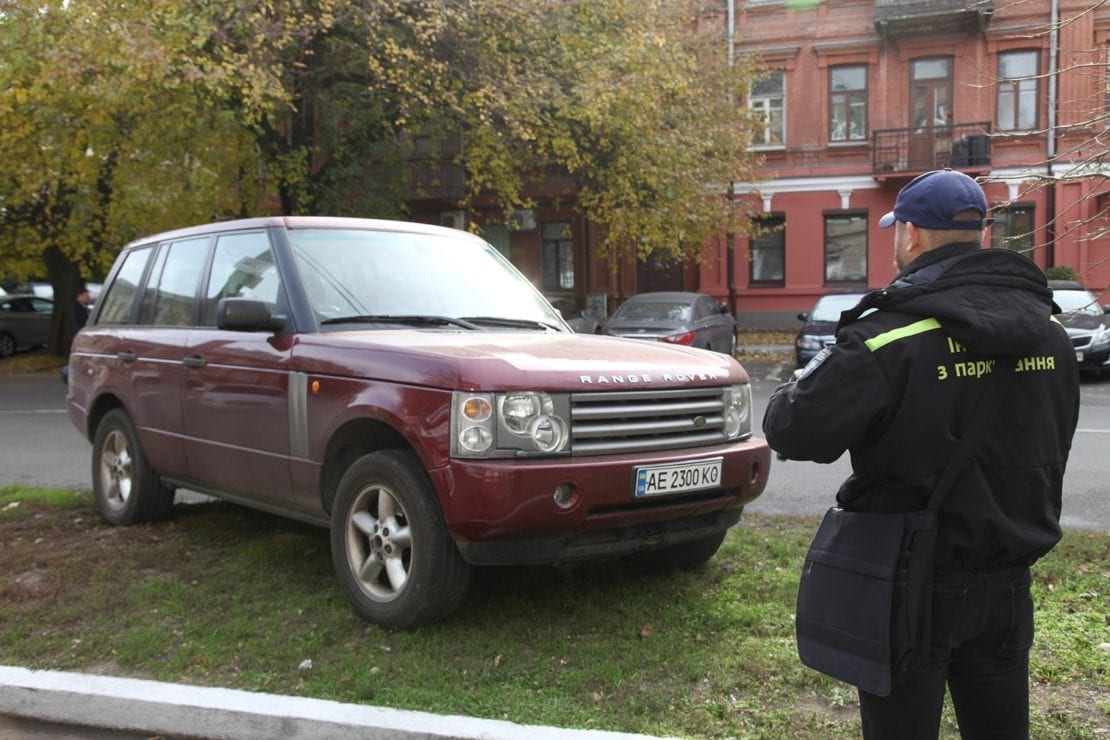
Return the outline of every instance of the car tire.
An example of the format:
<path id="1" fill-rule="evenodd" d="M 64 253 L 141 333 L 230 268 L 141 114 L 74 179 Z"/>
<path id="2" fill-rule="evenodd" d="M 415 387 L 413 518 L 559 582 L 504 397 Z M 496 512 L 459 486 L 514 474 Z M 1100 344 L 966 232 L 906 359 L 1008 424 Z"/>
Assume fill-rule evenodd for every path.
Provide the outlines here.
<path id="1" fill-rule="evenodd" d="M 93 487 L 99 512 L 104 519 L 113 525 L 127 525 L 164 519 L 171 513 L 174 497 L 174 490 L 164 485 L 149 464 L 141 447 L 136 430 L 125 410 L 117 408 L 107 413 L 97 427 L 93 443 L 92 469 Z"/>
<path id="2" fill-rule="evenodd" d="M 429 479 L 413 455 L 395 449 L 372 453 L 356 460 L 340 479 L 331 515 L 330 538 L 333 562 L 341 587 L 356 612 L 368 621 L 389 628 L 408 628 L 441 620 L 458 608 L 471 584 L 471 567 L 463 560 L 446 526 Z"/>
<path id="3" fill-rule="evenodd" d="M 632 556 L 635 562 L 645 567 L 655 570 L 691 570 L 705 563 L 715 555 L 727 534 L 727 529 L 703 538 L 651 550 L 640 551 Z"/>
<path id="4" fill-rule="evenodd" d="M 16 350 L 16 344 L 13 336 L 7 333 L 0 333 L 0 358 L 5 358 L 14 354 Z"/>

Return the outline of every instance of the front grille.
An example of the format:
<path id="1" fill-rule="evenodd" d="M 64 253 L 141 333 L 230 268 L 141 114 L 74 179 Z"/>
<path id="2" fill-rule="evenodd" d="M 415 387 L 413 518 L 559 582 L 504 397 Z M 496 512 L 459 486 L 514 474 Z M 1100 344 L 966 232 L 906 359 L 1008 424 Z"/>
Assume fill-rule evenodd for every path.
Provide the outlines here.
<path id="1" fill-rule="evenodd" d="M 724 430 L 724 389 L 718 387 L 659 391 L 634 391 L 579 393 L 571 395 L 571 415 L 572 455 L 596 455 L 665 450 L 716 444 L 726 441 Z"/>
<path id="2" fill-rule="evenodd" d="M 1090 344 L 1093 338 L 1093 335 L 1073 335 L 1071 338 L 1071 342 L 1075 348 L 1083 348 Z"/>

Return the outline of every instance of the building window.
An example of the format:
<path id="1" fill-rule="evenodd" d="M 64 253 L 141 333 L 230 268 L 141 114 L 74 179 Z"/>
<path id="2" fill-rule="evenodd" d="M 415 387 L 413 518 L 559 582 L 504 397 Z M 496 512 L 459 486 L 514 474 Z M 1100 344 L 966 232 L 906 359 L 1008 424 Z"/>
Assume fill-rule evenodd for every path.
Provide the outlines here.
<path id="1" fill-rule="evenodd" d="M 1022 253 L 1032 257 L 1032 252 L 1035 247 L 1034 236 L 1034 207 L 1030 205 L 1016 205 L 995 208 L 991 211 L 995 221 L 991 228 L 991 237 L 992 247 L 997 249 L 1002 248 L 1008 249 Z"/>
<path id="2" fill-rule="evenodd" d="M 759 230 L 750 238 L 750 284 L 783 285 L 785 281 L 785 219 L 781 216 L 757 217 L 752 224 Z"/>
<path id="3" fill-rule="evenodd" d="M 1039 51 L 1020 51 L 998 54 L 997 115 L 998 129 L 1004 131 L 1018 131 L 1031 130 L 1036 127 L 1039 90 L 1038 70 L 1039 66 Z"/>
<path id="4" fill-rule="evenodd" d="M 835 66 L 829 69 L 829 102 L 830 106 L 829 123 L 829 139 L 834 142 L 855 141 L 865 141 L 867 137 L 867 65 Z"/>
<path id="5" fill-rule="evenodd" d="M 1110 114 L 1110 44 L 1108 44 L 1105 49 L 1106 59 L 1107 61 L 1104 69 L 1105 77 L 1104 81 L 1105 95 L 1105 111 Z M 1109 126 L 1110 126 L 1110 122 L 1103 124 Z"/>
<path id="6" fill-rule="evenodd" d="M 911 78 L 910 113 L 914 128 L 921 129 L 949 125 L 953 123 L 952 98 L 952 60 L 948 58 L 915 59 L 911 64 Z"/>
<path id="7" fill-rule="evenodd" d="M 824 230 L 825 240 L 825 283 L 849 283 L 867 285 L 867 220 L 865 214 L 836 214 L 825 216 Z"/>
<path id="8" fill-rule="evenodd" d="M 761 147 L 781 147 L 785 145 L 785 80 L 783 71 L 779 70 L 771 73 L 754 84 L 749 99 L 749 108 L 758 120 L 762 122 L 762 130 L 757 132 L 753 145 Z"/>
<path id="9" fill-rule="evenodd" d="M 547 290 L 568 290 L 574 288 L 573 244 L 571 226 L 570 222 L 549 222 L 542 225 L 541 259 L 543 288 Z"/>

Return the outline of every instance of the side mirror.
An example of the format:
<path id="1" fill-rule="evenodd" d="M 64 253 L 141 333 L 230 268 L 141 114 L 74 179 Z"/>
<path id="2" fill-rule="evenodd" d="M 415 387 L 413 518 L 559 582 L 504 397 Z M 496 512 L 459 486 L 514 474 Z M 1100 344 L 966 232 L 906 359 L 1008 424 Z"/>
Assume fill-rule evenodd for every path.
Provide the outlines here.
<path id="1" fill-rule="evenodd" d="M 285 326 L 286 316 L 274 315 L 266 302 L 251 299 L 237 298 L 226 298 L 219 301 L 217 309 L 217 328 L 222 330 L 252 332 L 262 331 L 277 332 Z"/>
<path id="2" fill-rule="evenodd" d="M 799 312 L 797 315 L 797 319 L 803 323 L 809 320 L 809 316 L 808 312 Z"/>

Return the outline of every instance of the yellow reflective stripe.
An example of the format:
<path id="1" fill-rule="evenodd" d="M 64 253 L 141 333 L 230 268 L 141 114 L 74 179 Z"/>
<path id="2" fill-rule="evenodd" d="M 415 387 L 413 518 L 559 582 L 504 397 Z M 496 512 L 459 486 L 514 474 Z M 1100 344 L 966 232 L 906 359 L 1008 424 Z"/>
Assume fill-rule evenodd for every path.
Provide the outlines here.
<path id="1" fill-rule="evenodd" d="M 939 322 L 936 318 L 928 318 L 913 323 L 906 326 L 888 331 L 869 339 L 865 343 L 869 350 L 873 352 L 892 342 L 907 338 L 924 332 L 942 328 Z"/>

